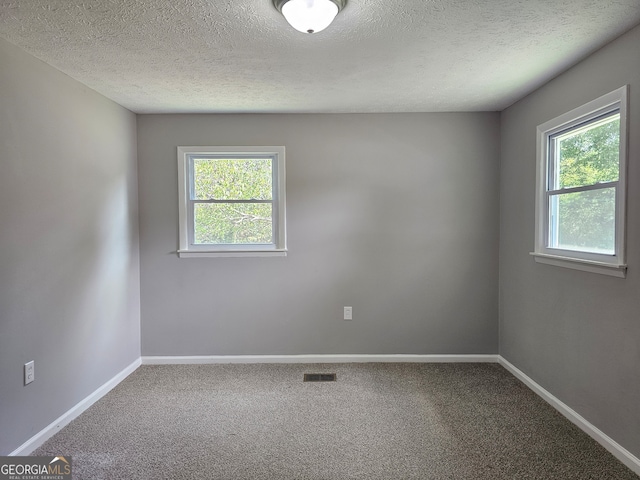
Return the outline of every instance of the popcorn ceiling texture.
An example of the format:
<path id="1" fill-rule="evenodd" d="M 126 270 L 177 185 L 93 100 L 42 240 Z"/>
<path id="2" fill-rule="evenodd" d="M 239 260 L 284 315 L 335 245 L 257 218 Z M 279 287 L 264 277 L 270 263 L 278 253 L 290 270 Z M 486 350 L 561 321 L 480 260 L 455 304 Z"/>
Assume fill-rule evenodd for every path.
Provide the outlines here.
<path id="1" fill-rule="evenodd" d="M 601 46 L 640 22 L 640 0 L 386 0 L 350 0 L 331 27 L 320 33 L 306 36 L 291 28 L 269 0 L 54 0 L 0 1 L 0 36 L 136 113 L 201 112 L 388 112 L 501 110 Z"/>

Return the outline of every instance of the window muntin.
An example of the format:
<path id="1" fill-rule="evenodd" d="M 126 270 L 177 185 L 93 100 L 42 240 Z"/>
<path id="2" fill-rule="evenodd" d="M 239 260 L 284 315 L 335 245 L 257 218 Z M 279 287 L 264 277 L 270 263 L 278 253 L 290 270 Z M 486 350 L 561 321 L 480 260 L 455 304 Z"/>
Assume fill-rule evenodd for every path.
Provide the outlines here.
<path id="1" fill-rule="evenodd" d="M 536 234 L 534 255 L 539 262 L 620 276 L 626 272 L 625 257 L 626 189 L 627 87 L 623 87 L 543 124 L 538 127 L 538 157 L 536 199 Z"/>
<path id="2" fill-rule="evenodd" d="M 180 199 L 180 256 L 188 256 L 196 253 L 200 256 L 220 256 L 217 254 L 272 254 L 285 252 L 284 205 L 284 147 L 178 147 L 178 155 Z"/>

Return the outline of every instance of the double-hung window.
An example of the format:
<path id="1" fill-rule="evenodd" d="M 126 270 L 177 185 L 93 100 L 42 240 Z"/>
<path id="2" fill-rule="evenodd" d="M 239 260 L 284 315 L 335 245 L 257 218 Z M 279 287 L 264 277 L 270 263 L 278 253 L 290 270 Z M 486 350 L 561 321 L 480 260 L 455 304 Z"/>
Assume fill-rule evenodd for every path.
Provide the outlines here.
<path id="1" fill-rule="evenodd" d="M 625 232 L 627 104 L 627 87 L 623 87 L 539 126 L 537 130 L 538 151 L 537 157 L 536 222 L 535 250 L 533 254 L 538 262 L 623 277 L 625 273 Z"/>
<path id="2" fill-rule="evenodd" d="M 179 207 L 179 256 L 262 256 L 286 254 L 285 214 L 285 147 L 178 147 Z"/>

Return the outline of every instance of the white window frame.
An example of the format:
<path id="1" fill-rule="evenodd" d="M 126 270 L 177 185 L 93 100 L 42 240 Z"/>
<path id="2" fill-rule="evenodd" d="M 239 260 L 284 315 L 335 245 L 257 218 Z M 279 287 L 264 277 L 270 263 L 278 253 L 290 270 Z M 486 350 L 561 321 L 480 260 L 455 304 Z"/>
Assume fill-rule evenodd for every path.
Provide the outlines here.
<path id="1" fill-rule="evenodd" d="M 179 205 L 178 215 L 179 219 L 179 248 L 177 252 L 179 257 L 246 257 L 269 256 L 286 256 L 287 250 L 286 246 L 285 179 L 285 146 L 178 146 L 177 150 Z M 258 155 L 272 158 L 273 241 L 271 244 L 212 244 L 200 245 L 192 242 L 194 228 L 193 219 L 193 213 L 194 203 L 189 194 L 191 188 L 190 157 L 200 155 L 232 156 L 240 158 L 244 156 L 251 157 Z"/>
<path id="2" fill-rule="evenodd" d="M 628 84 L 560 116 L 546 122 L 537 127 L 537 165 L 535 215 L 535 245 L 533 255 L 536 262 L 624 278 L 626 274 L 626 190 L 628 126 Z M 616 187 L 615 220 L 615 251 L 613 255 L 587 252 L 549 247 L 548 232 L 550 210 L 548 205 L 550 176 L 550 138 L 559 133 L 579 126 L 601 116 L 618 110 L 620 118 L 619 180 L 606 185 Z"/>

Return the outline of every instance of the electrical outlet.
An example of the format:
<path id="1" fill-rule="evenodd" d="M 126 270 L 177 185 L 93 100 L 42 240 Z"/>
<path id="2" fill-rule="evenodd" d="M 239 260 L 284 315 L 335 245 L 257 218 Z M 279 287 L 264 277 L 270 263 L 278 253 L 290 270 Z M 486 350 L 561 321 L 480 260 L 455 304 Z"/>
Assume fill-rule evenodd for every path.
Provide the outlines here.
<path id="1" fill-rule="evenodd" d="M 26 385 L 34 381 L 35 377 L 35 366 L 34 361 L 30 361 L 24 365 L 24 384 Z"/>
<path id="2" fill-rule="evenodd" d="M 345 306 L 344 309 L 344 320 L 352 320 L 353 318 L 353 311 L 351 306 Z"/>

